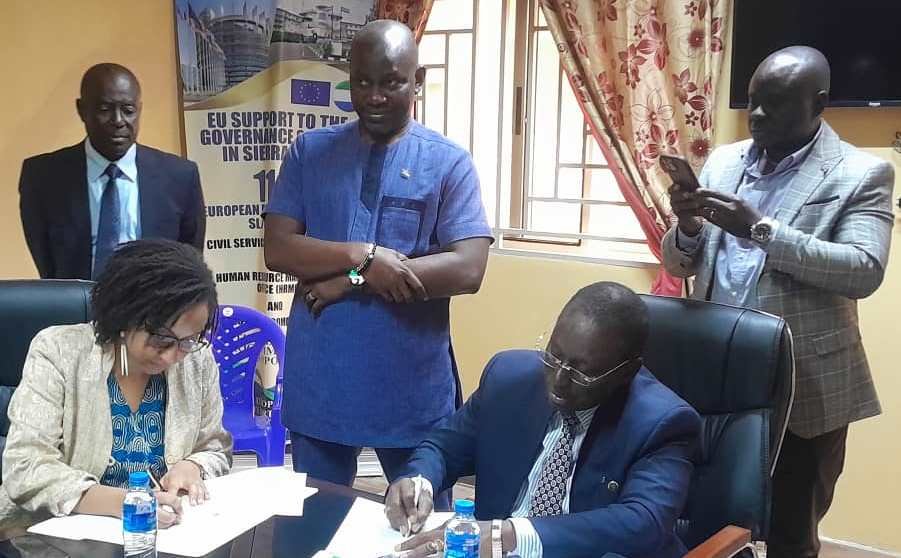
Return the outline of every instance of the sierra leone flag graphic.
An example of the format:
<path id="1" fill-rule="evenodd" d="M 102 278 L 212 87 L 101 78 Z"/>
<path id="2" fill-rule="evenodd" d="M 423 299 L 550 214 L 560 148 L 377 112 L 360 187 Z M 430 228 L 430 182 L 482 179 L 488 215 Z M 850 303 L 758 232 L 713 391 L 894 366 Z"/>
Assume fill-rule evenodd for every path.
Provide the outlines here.
<path id="1" fill-rule="evenodd" d="M 350 97 L 350 86 L 349 81 L 344 81 L 335 85 L 334 98 L 334 103 L 336 107 L 345 112 L 353 112 L 353 106 Z"/>

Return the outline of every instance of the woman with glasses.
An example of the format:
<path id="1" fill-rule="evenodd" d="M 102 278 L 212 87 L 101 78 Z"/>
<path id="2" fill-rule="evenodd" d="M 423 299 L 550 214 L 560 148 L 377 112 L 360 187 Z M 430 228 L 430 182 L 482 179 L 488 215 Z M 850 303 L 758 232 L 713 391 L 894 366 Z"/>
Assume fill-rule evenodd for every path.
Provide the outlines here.
<path id="1" fill-rule="evenodd" d="M 158 482 L 158 523 L 161 528 L 178 522 L 181 512 L 178 491 L 186 492 L 192 504 L 208 498 L 203 479 L 228 473 L 233 441 L 222 425 L 222 401 L 218 383 L 218 370 L 206 338 L 213 328 L 217 307 L 216 286 L 211 273 L 194 247 L 168 240 L 139 240 L 122 245 L 110 258 L 92 291 L 93 323 L 50 327 L 38 333 L 32 342 L 19 385 L 9 405 L 10 428 L 3 460 L 3 481 L 0 490 L 0 532 L 6 532 L 54 516 L 82 513 L 120 517 L 129 472 L 146 471 Z"/>

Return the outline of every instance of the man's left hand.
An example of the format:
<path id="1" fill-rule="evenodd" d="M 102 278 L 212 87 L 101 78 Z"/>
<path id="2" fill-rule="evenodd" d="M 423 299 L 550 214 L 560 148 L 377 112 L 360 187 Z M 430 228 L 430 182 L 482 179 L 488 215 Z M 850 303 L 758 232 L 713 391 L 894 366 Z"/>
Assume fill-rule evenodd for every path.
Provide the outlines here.
<path id="1" fill-rule="evenodd" d="M 403 558 L 423 558 L 444 555 L 444 546 L 445 524 L 429 531 L 424 531 L 408 539 L 396 547 L 397 555 Z"/>
<path id="2" fill-rule="evenodd" d="M 760 212 L 745 201 L 732 194 L 706 189 L 699 189 L 694 193 L 701 208 L 700 214 L 709 222 L 717 226 L 732 235 L 741 238 L 750 238 L 750 232 L 751 226 L 757 223 L 763 217 Z"/>
<path id="3" fill-rule="evenodd" d="M 439 557 L 444 556 L 445 548 L 444 542 L 446 523 L 438 528 L 420 533 L 408 539 L 395 549 L 399 552 L 398 556 L 402 558 L 416 558 Z M 480 558 L 490 558 L 492 554 L 491 539 L 491 521 L 479 521 L 480 533 Z"/>
<path id="4" fill-rule="evenodd" d="M 302 300 L 314 317 L 318 317 L 324 308 L 342 299 L 351 289 L 350 281 L 346 275 L 339 275 L 328 279 L 313 283 L 309 283 L 298 286 L 301 290 Z"/>

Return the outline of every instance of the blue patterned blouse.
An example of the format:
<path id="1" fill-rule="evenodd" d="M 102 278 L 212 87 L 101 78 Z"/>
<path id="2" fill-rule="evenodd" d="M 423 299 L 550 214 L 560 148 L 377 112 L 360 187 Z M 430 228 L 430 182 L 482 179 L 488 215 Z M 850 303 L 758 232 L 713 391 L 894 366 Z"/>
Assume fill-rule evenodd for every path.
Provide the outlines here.
<path id="1" fill-rule="evenodd" d="M 123 488 L 127 487 L 129 473 L 139 471 L 151 471 L 159 480 L 166 473 L 167 468 L 164 456 L 165 409 L 166 405 L 167 385 L 165 377 L 161 375 L 152 375 L 145 389 L 138 411 L 132 412 L 112 372 L 107 379 L 111 410 L 113 441 L 110 462 L 100 481 L 103 485 Z"/>

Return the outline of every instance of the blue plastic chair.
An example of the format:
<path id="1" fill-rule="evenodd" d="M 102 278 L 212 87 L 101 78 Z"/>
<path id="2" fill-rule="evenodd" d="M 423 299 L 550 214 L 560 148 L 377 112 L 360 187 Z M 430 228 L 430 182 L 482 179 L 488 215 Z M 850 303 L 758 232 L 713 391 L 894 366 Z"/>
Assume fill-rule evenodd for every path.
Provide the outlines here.
<path id="1" fill-rule="evenodd" d="M 234 452 L 251 451 L 256 454 L 259 466 L 280 466 L 284 464 L 286 436 L 286 430 L 280 419 L 280 410 L 282 401 L 285 342 L 285 335 L 275 321 L 256 309 L 234 305 L 220 305 L 218 312 L 218 326 L 211 339 L 213 353 L 220 370 L 220 385 L 224 406 L 223 425 L 234 437 Z M 254 380 L 257 363 L 267 343 L 272 346 L 278 362 L 278 370 L 270 417 L 254 415 Z"/>

